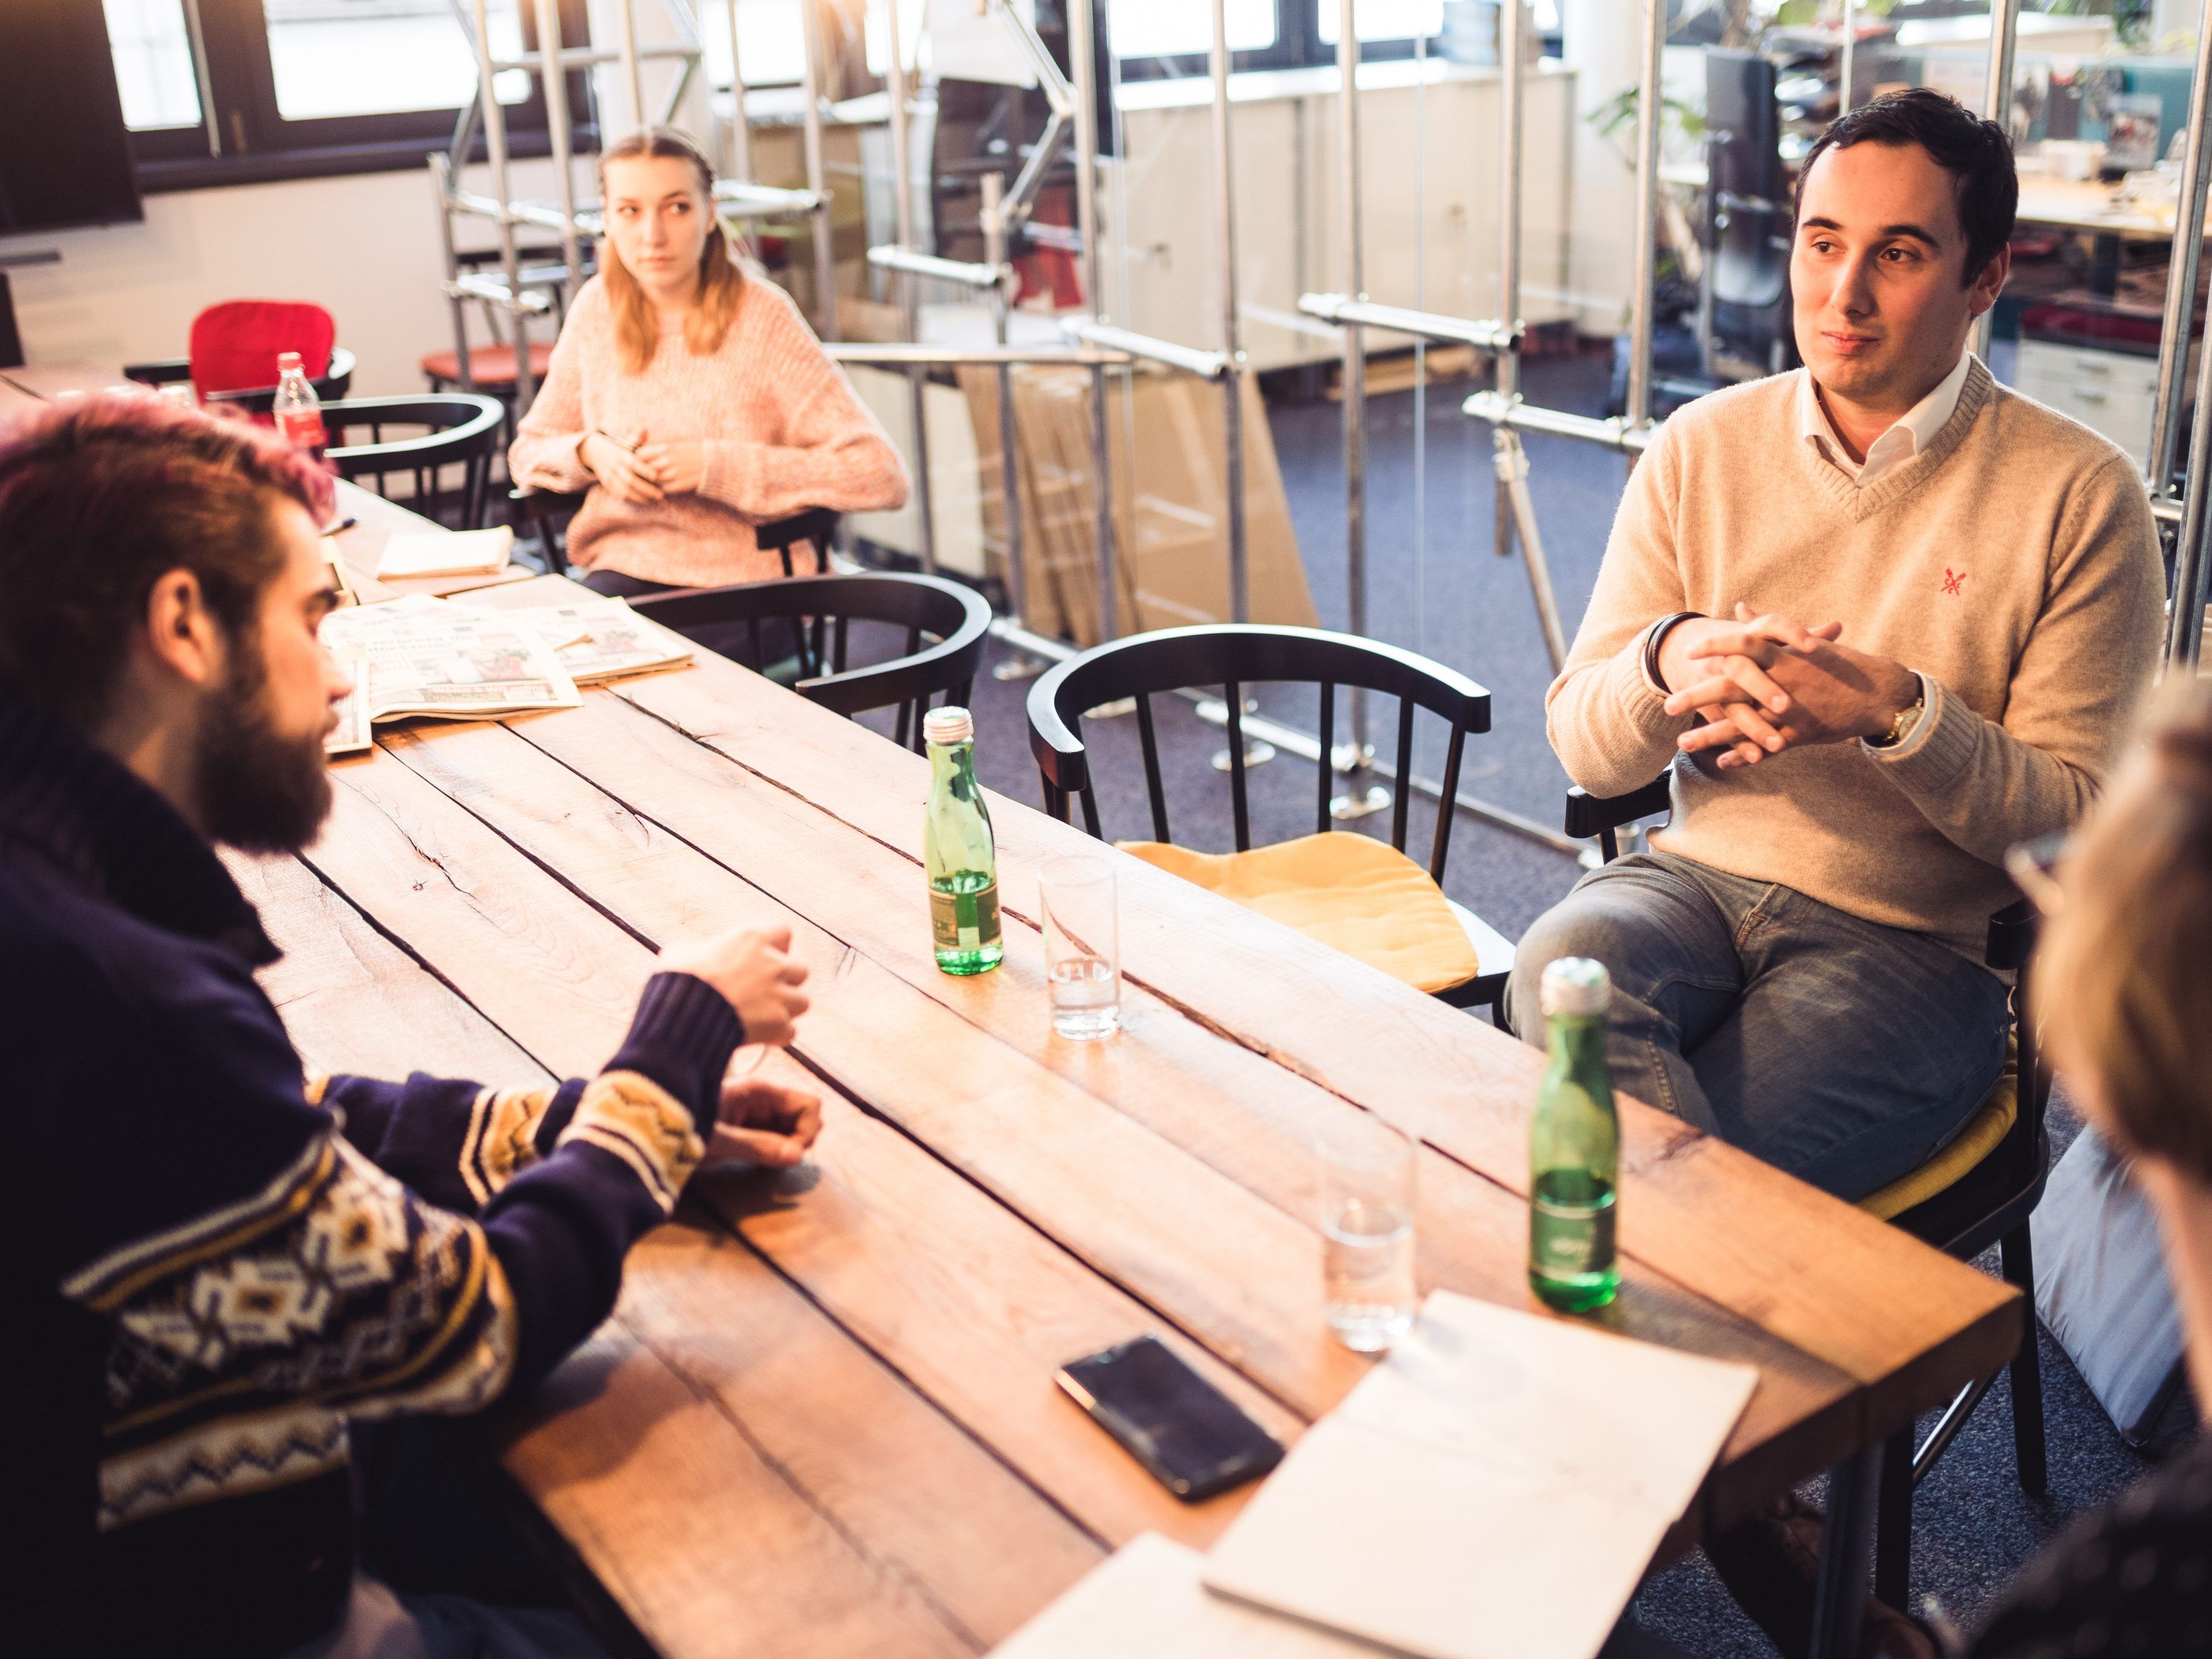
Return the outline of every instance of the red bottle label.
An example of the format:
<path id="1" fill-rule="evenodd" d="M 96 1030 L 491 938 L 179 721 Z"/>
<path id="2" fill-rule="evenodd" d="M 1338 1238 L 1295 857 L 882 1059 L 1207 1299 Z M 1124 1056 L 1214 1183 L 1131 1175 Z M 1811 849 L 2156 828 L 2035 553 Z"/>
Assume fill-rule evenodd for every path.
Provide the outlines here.
<path id="1" fill-rule="evenodd" d="M 327 444 L 327 435 L 324 422 L 319 410 L 279 411 L 274 416 L 279 434 L 291 446 L 319 456 Z"/>

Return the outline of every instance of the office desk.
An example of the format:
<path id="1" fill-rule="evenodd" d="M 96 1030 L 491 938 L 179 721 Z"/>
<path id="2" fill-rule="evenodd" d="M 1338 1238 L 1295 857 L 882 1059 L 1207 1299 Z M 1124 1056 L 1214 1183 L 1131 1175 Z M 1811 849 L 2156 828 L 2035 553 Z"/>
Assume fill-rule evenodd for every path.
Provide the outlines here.
<path id="1" fill-rule="evenodd" d="M 739 924 L 790 927 L 815 1000 L 792 1052 L 753 1059 L 828 1096 L 824 1135 L 802 1171 L 706 1180 L 633 1255 L 615 1317 L 500 1428 L 504 1464 L 651 1644 L 666 1656 L 957 1655 L 988 1650 L 1117 1545 L 1147 1528 L 1203 1546 L 1249 1494 L 1181 1506 L 1058 1393 L 1054 1368 L 1088 1351 L 1153 1328 L 1286 1440 L 1339 1400 L 1367 1369 L 1326 1334 L 1310 1133 L 1326 1117 L 1375 1109 L 1421 1133 L 1420 1282 L 1525 1307 L 1526 1116 L 1543 1057 L 1488 1027 L 1279 926 L 1118 853 L 1127 1028 L 1103 1046 L 1051 1036 L 1034 893 L 1043 859 L 1098 845 L 1022 803 L 993 797 L 1009 953 L 997 973 L 954 980 L 933 966 L 921 848 L 925 761 L 720 658 L 586 691 L 583 708 L 505 722 L 382 726 L 373 753 L 333 764 L 337 805 L 324 837 L 302 857 L 237 866 L 286 956 L 264 978 L 309 1064 L 388 1075 L 415 1068 L 514 1081 L 594 1072 L 615 1048 L 659 942 Z M 1758 1365 L 1761 1386 L 1669 1551 L 1882 1439 L 2012 1355 L 2023 1312 L 2015 1292 L 1650 1109 L 1624 1103 L 1622 1299 L 1597 1322 L 1630 1334 Z M 574 591 L 549 577 L 496 595 L 525 605 Z"/>

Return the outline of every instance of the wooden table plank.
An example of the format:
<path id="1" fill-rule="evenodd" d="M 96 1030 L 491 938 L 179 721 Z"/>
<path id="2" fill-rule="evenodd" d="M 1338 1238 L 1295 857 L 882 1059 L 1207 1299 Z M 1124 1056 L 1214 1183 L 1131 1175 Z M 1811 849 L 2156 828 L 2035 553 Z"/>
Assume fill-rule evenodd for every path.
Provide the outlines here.
<path id="1" fill-rule="evenodd" d="M 1622 1243 L 1671 1277 L 1861 1381 L 1881 1433 L 1946 1397 L 1964 1377 L 1997 1369 L 2016 1346 L 2022 1315 L 2019 1293 L 1644 1103 L 1624 1099 Z M 1120 858 L 1124 970 L 1134 981 L 1290 1070 L 1419 1131 L 1431 1144 L 1518 1194 L 1527 1193 L 1526 1111 L 1543 1066 L 1540 1054 L 1358 963 L 1133 859 Z M 720 659 L 703 657 L 692 672 L 617 683 L 613 692 L 918 863 L 925 761 Z M 1024 805 L 994 795 L 1003 908 L 1030 921 L 1036 871 L 1046 859 L 1099 843 Z"/>
<path id="2" fill-rule="evenodd" d="M 44 400 L 111 391 L 146 392 L 149 388 L 131 380 L 118 368 L 87 360 L 66 360 L 43 364 L 15 367 L 0 372 L 0 380 L 5 380 L 21 391 Z"/>
<path id="3" fill-rule="evenodd" d="M 1117 1291 L 908 1139 L 833 1101 L 833 1151 L 818 1166 L 817 1186 L 774 1232 L 781 1206 L 762 1218 L 765 1249 L 780 1242 L 793 1255 L 775 1258 L 836 1318 L 883 1351 L 902 1376 L 933 1380 L 929 1396 L 1102 1535 L 1118 1539 L 1146 1526 L 1181 1536 L 1210 1538 L 1243 1495 L 1192 1509 L 1174 1503 L 1052 1387 L 1052 1370 L 1078 1354 L 1163 1323 L 1143 1303 Z M 307 857 L 321 875 L 415 953 L 438 964 L 458 990 L 556 1073 L 594 1071 L 615 1046 L 652 959 L 648 951 L 396 761 L 382 755 L 345 771 L 331 827 Z M 1135 1174 L 1167 1188 L 1193 1175 L 1216 1188 L 1192 1214 L 1252 1209 L 1266 1224 L 1283 1221 L 1231 1184 L 1098 1108 L 1152 1157 Z M 1176 1265 L 1181 1279 L 1219 1304 L 1252 1297 L 1240 1283 L 1216 1291 L 1210 1281 L 1269 1272 L 1270 1257 L 1243 1255 L 1208 1276 L 1197 1269 L 1248 1235 L 1230 1228 L 1226 1245 L 1188 1228 L 1176 1236 L 1198 1260 Z M 1279 1435 L 1294 1435 L 1298 1420 L 1196 1344 L 1173 1339 L 1201 1369 Z M 1320 1329 L 1318 1243 L 1303 1271 L 1282 1274 L 1315 1303 L 1304 1327 L 1320 1364 L 1355 1372 L 1359 1363 L 1327 1342 Z M 835 986 L 866 1014 L 868 987 L 838 986 L 833 951 L 822 984 L 825 1003 Z M 888 1228 L 879 1218 L 897 1201 L 913 1224 Z M 1126 1214 L 1141 1216 L 1145 1189 L 1133 1186 Z M 1231 1331 L 1251 1322 L 1233 1308 L 1221 1316 Z M 866 1202 L 846 1197 L 852 1182 L 866 1182 Z M 1312 1236 L 1283 1222 L 1293 1248 Z M 799 1258 L 818 1237 L 831 1247 Z M 514 741 L 494 726 L 469 730 Z M 816 1233 L 834 1213 L 841 1225 Z"/>
<path id="4" fill-rule="evenodd" d="M 493 814 L 495 823 L 571 884 L 591 891 L 633 927 L 652 932 L 654 897 L 623 898 L 635 883 L 635 834 L 612 835 L 609 810 L 584 793 L 586 777 L 633 814 L 668 829 L 770 896 L 1006 1044 L 1174 1142 L 1305 1224 L 1316 1212 L 1310 1137 L 1324 1115 L 1358 1109 L 1130 987 L 1123 1036 L 1109 1045 L 1074 1044 L 1052 1037 L 1040 942 L 1033 928 L 1010 921 L 1007 963 L 994 975 L 963 980 L 939 973 L 929 951 L 926 893 L 911 862 L 599 691 L 581 709 L 514 722 L 510 730 L 577 774 L 545 793 L 501 750 L 422 729 L 390 746 L 451 794 Z M 1729 1518 L 1849 1450 L 1863 1430 L 1850 1379 L 1630 1260 L 1632 1293 L 1613 1319 L 1622 1331 L 1760 1364 L 1769 1379 L 1733 1437 L 1719 1491 Z M 1527 1216 L 1523 1200 L 1433 1154 L 1422 1169 L 1421 1281 L 1517 1306 L 1533 1306 L 1521 1267 Z M 658 914 L 672 921 L 706 887 L 679 882 Z M 598 850 L 575 844 L 596 835 Z"/>
<path id="5" fill-rule="evenodd" d="M 937 1616 L 915 1639 L 935 1651 L 945 1627 L 977 1650 L 994 1644 L 1101 1557 L 1101 1547 L 854 1341 L 754 1253 L 694 1218 L 651 1234 L 631 1255 L 620 1306 L 599 1349 L 641 1375 L 635 1388 L 671 1398 L 669 1378 L 720 1408 L 749 1451 L 725 1468 L 733 1442 L 710 1431 L 690 1449 L 711 1491 L 693 1501 L 681 1536 L 654 1541 L 653 1577 L 640 1577 L 629 1534 L 604 1527 L 596 1492 L 574 1488 L 573 1457 L 559 1443 L 572 1432 L 591 1444 L 612 1444 L 629 1432 L 632 1395 L 580 1388 L 559 1375 L 510 1430 L 507 1465 L 536 1501 L 556 1517 L 570 1515 L 569 1539 L 642 1630 L 683 1640 L 696 1584 L 718 1574 L 730 1541 L 758 1518 L 724 1516 L 725 1509 L 758 1501 L 753 1487 L 762 1460 L 862 1553 L 910 1587 Z M 550 1074 L 294 860 L 231 857 L 228 862 L 287 956 L 261 975 L 302 1054 L 331 1068 L 394 1077 L 413 1068 L 519 1084 Z M 708 1196 L 766 1214 L 792 1201 L 772 1181 L 739 1175 L 702 1182 Z M 753 1652 L 761 1626 L 739 1618 L 726 1650 Z M 598 1374 L 605 1366 L 590 1354 L 571 1363 Z"/>
<path id="6" fill-rule="evenodd" d="M 346 565 L 347 580 L 364 604 L 417 593 L 437 597 L 542 580 L 526 567 L 512 564 L 489 574 L 380 578 L 375 573 L 386 546 L 395 535 L 448 532 L 444 526 L 361 486 L 340 479 L 335 483 L 336 512 L 340 521 L 350 516 L 358 522 L 333 538 Z"/>

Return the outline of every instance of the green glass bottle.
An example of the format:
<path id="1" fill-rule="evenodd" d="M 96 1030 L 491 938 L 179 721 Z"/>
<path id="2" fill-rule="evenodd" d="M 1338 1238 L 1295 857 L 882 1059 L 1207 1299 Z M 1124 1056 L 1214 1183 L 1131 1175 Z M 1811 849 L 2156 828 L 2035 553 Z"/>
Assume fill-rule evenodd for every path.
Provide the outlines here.
<path id="1" fill-rule="evenodd" d="M 973 720 L 968 709 L 949 706 L 929 710 L 922 721 L 932 773 L 925 827 L 925 863 L 930 894 L 935 959 L 942 972 L 969 976 L 997 968 L 1003 957 L 994 836 L 983 797 L 975 775 Z"/>
<path id="2" fill-rule="evenodd" d="M 1530 1129 L 1531 1187 L 1528 1279 L 1535 1296 L 1550 1306 L 1568 1312 L 1604 1306 L 1616 1297 L 1619 1283 L 1616 1248 L 1619 1126 L 1604 1050 L 1610 978 L 1602 964 L 1587 958 L 1564 957 L 1547 964 L 1541 979 L 1541 1006 L 1547 1023 L 1550 1063 L 1535 1099 Z"/>

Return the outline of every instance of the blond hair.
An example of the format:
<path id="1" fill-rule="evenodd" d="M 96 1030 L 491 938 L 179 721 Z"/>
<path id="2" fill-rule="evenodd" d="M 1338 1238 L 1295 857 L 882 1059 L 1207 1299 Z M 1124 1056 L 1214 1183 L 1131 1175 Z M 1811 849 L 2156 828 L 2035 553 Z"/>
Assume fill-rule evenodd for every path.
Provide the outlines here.
<path id="1" fill-rule="evenodd" d="M 697 298 L 684 325 L 684 344 L 693 355 L 710 355 L 720 349 L 736 315 L 745 277 L 733 258 L 714 206 L 714 171 L 706 156 L 687 137 L 665 128 L 647 127 L 630 135 L 604 152 L 600 159 L 601 196 L 605 198 L 605 168 L 611 162 L 633 159 L 679 159 L 690 163 L 698 190 L 706 201 L 710 228 L 699 258 Z M 653 304 L 607 238 L 600 263 L 601 279 L 614 310 L 617 342 L 625 367 L 634 374 L 647 368 L 658 349 L 659 329 Z"/>
<path id="2" fill-rule="evenodd" d="M 2049 925 L 2031 975 L 2033 1001 L 2057 1060 L 2087 1073 L 2100 1127 L 2125 1149 L 2160 1158 L 2201 1182 L 2212 1185 L 2212 976 L 2202 965 L 2212 930 L 2212 685 L 2193 678 L 2164 690 L 2147 710 L 2134 748 L 2067 857 L 2062 911 Z"/>

